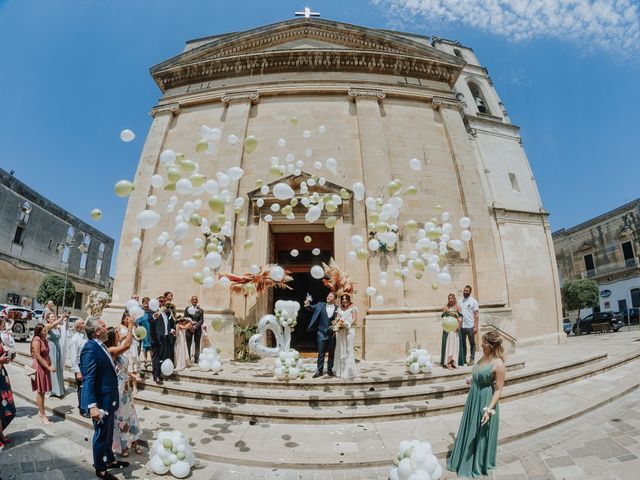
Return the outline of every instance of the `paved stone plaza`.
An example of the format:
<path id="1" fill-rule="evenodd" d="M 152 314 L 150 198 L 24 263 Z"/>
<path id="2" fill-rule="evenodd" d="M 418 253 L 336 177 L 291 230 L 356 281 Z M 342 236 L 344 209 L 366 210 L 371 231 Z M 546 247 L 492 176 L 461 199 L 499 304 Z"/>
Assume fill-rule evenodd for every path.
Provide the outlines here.
<path id="1" fill-rule="evenodd" d="M 636 391 L 593 412 L 561 425 L 500 447 L 498 451 L 498 467 L 489 478 L 497 480 L 631 480 L 637 478 L 640 468 L 640 391 Z M 46 475 L 47 480 L 85 480 L 92 477 L 90 432 L 81 426 L 58 418 L 51 427 L 43 428 L 37 420 L 35 407 L 20 398 L 17 402 L 18 416 L 9 430 L 15 444 L 0 451 L 0 470 L 3 480 L 34 480 Z M 196 480 L 258 479 L 313 480 L 387 479 L 388 468 L 352 470 L 304 470 L 300 471 L 238 467 L 217 463 L 200 461 L 189 478 Z M 120 478 L 144 479 L 156 477 L 144 467 L 146 454 L 139 456 L 131 456 L 132 466 L 121 473 Z M 456 476 L 449 473 L 444 477 L 450 479 Z"/>

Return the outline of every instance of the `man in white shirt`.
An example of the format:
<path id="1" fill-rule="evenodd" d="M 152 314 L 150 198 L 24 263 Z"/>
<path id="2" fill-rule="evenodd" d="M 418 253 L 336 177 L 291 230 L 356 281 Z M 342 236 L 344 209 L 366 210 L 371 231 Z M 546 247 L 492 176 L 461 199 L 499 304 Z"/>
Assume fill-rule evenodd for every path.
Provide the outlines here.
<path id="1" fill-rule="evenodd" d="M 81 415 L 88 419 L 89 416 L 88 412 L 83 411 L 80 406 L 82 383 L 82 375 L 80 369 L 80 355 L 83 348 L 87 341 L 85 330 L 84 320 L 80 318 L 72 325 L 75 332 L 70 341 L 69 346 L 69 353 L 72 370 L 74 374 L 77 388 L 78 403 L 78 407 Z"/>
<path id="2" fill-rule="evenodd" d="M 468 365 L 473 365 L 475 358 L 475 336 L 478 332 L 479 318 L 479 305 L 476 299 L 471 296 L 472 288 L 470 285 L 465 285 L 463 292 L 463 297 L 459 302 L 459 306 L 463 317 L 461 330 L 463 351 L 466 351 L 466 338 L 469 338 L 470 356 L 468 363 Z"/>

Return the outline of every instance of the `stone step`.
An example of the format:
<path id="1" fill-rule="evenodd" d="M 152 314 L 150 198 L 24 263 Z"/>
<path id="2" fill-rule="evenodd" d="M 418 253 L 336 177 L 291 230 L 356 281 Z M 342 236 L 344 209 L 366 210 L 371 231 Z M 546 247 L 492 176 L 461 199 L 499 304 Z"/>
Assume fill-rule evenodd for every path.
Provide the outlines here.
<path id="1" fill-rule="evenodd" d="M 420 399 L 390 403 L 370 403 L 350 405 L 331 405 L 319 404 L 314 398 L 305 405 L 293 404 L 286 399 L 270 404 L 253 404 L 240 397 L 235 403 L 207 399 L 204 395 L 200 398 L 180 396 L 156 391 L 138 391 L 136 398 L 137 403 L 149 407 L 211 418 L 218 418 L 230 421 L 246 420 L 256 422 L 312 424 L 333 423 L 349 423 L 365 421 L 381 422 L 407 418 L 425 417 L 446 414 L 461 411 L 464 407 L 466 389 L 459 389 L 457 395 L 440 398 Z M 502 402 L 506 402 L 540 393 L 602 373 L 640 358 L 639 352 L 620 359 L 600 361 L 593 364 L 536 377 L 535 379 L 509 385 L 505 387 Z"/>
<path id="2" fill-rule="evenodd" d="M 466 393 L 468 389 L 465 380 L 452 380 L 439 383 L 419 383 L 412 386 L 404 385 L 394 388 L 376 387 L 362 388 L 359 383 L 342 381 L 343 389 L 333 389 L 333 383 L 324 383 L 325 377 L 308 388 L 283 391 L 282 390 L 251 387 L 241 387 L 235 388 L 217 385 L 215 377 L 211 379 L 209 385 L 180 381 L 167 381 L 161 387 L 149 380 L 139 384 L 139 389 L 147 391 L 226 403 L 268 404 L 285 403 L 289 405 L 316 406 L 348 406 L 396 403 L 449 397 Z M 509 369 L 508 384 L 520 383 L 601 361 L 607 358 L 607 353 L 596 353 L 580 359 L 560 364 L 552 368 L 524 369 Z"/>
<path id="3" fill-rule="evenodd" d="M 150 444 L 159 431 L 178 429 L 193 439 L 196 458 L 234 465 L 277 469 L 292 468 L 355 469 L 370 467 L 389 467 L 401 441 L 415 438 L 429 441 L 436 455 L 443 461 L 450 449 L 460 421 L 460 412 L 430 417 L 398 420 L 390 422 L 355 422 L 351 425 L 324 424 L 315 426 L 311 435 L 308 424 L 274 424 L 237 421 L 230 422 L 190 415 L 171 414 L 159 409 L 145 409 L 138 405 L 137 410 L 142 432 L 142 444 Z M 501 402 L 499 440 L 500 446 L 586 414 L 640 387 L 639 360 L 610 371 L 538 394 L 507 402 Z M 46 401 L 47 411 L 86 427 L 88 435 L 93 429 L 91 422 L 77 414 L 74 395 L 69 395 L 64 399 L 51 398 Z M 12 381 L 14 395 L 34 403 L 34 396 L 27 379 L 18 366 L 8 364 L 7 369 Z"/>

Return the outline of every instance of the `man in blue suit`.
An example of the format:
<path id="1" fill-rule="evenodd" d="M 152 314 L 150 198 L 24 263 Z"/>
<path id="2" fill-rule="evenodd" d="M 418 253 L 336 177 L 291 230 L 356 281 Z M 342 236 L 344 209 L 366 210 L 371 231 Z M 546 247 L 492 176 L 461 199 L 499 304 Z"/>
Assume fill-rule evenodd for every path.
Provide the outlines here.
<path id="1" fill-rule="evenodd" d="M 328 353 L 327 372 L 329 376 L 334 376 L 333 370 L 335 343 L 335 334 L 331 329 L 331 322 L 335 319 L 337 311 L 334 292 L 329 292 L 326 298 L 326 302 L 319 302 L 311 305 L 309 297 L 305 300 L 304 305 L 306 309 L 312 312 L 312 316 L 307 331 L 310 332 L 316 331 L 318 356 L 317 361 L 317 370 L 313 377 L 316 378 L 323 375 L 325 354 Z"/>
<path id="2" fill-rule="evenodd" d="M 112 448 L 114 425 L 114 417 L 119 405 L 119 394 L 116 368 L 113 360 L 104 343 L 108 336 L 107 328 L 102 320 L 91 319 L 86 321 L 85 330 L 89 339 L 82 350 L 80 356 L 80 368 L 83 380 L 83 386 L 81 396 L 81 408 L 89 413 L 94 425 L 93 448 L 94 467 L 98 478 L 113 480 L 117 478 L 107 471 L 112 468 L 122 468 L 128 466 L 129 462 L 116 461 Z"/>

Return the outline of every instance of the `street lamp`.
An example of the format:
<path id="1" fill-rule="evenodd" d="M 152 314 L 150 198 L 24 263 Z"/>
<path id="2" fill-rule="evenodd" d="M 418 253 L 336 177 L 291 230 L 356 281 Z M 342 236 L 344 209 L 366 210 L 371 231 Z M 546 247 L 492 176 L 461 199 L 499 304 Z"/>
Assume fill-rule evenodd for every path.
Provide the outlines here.
<path id="1" fill-rule="evenodd" d="M 77 248 L 82 255 L 88 251 L 88 247 L 84 242 L 85 238 L 85 234 L 82 232 L 78 232 L 71 238 L 70 242 L 68 236 L 65 238 L 65 242 L 58 242 L 56 247 L 57 251 L 62 253 L 64 255 L 65 248 L 69 248 L 69 255 L 67 259 L 66 265 L 64 285 L 63 290 L 63 297 L 62 310 L 64 315 L 65 304 L 66 298 L 66 287 L 67 285 L 71 251 L 72 248 Z M 75 244 L 77 238 L 79 234 L 82 235 L 82 242 L 79 246 Z"/>

